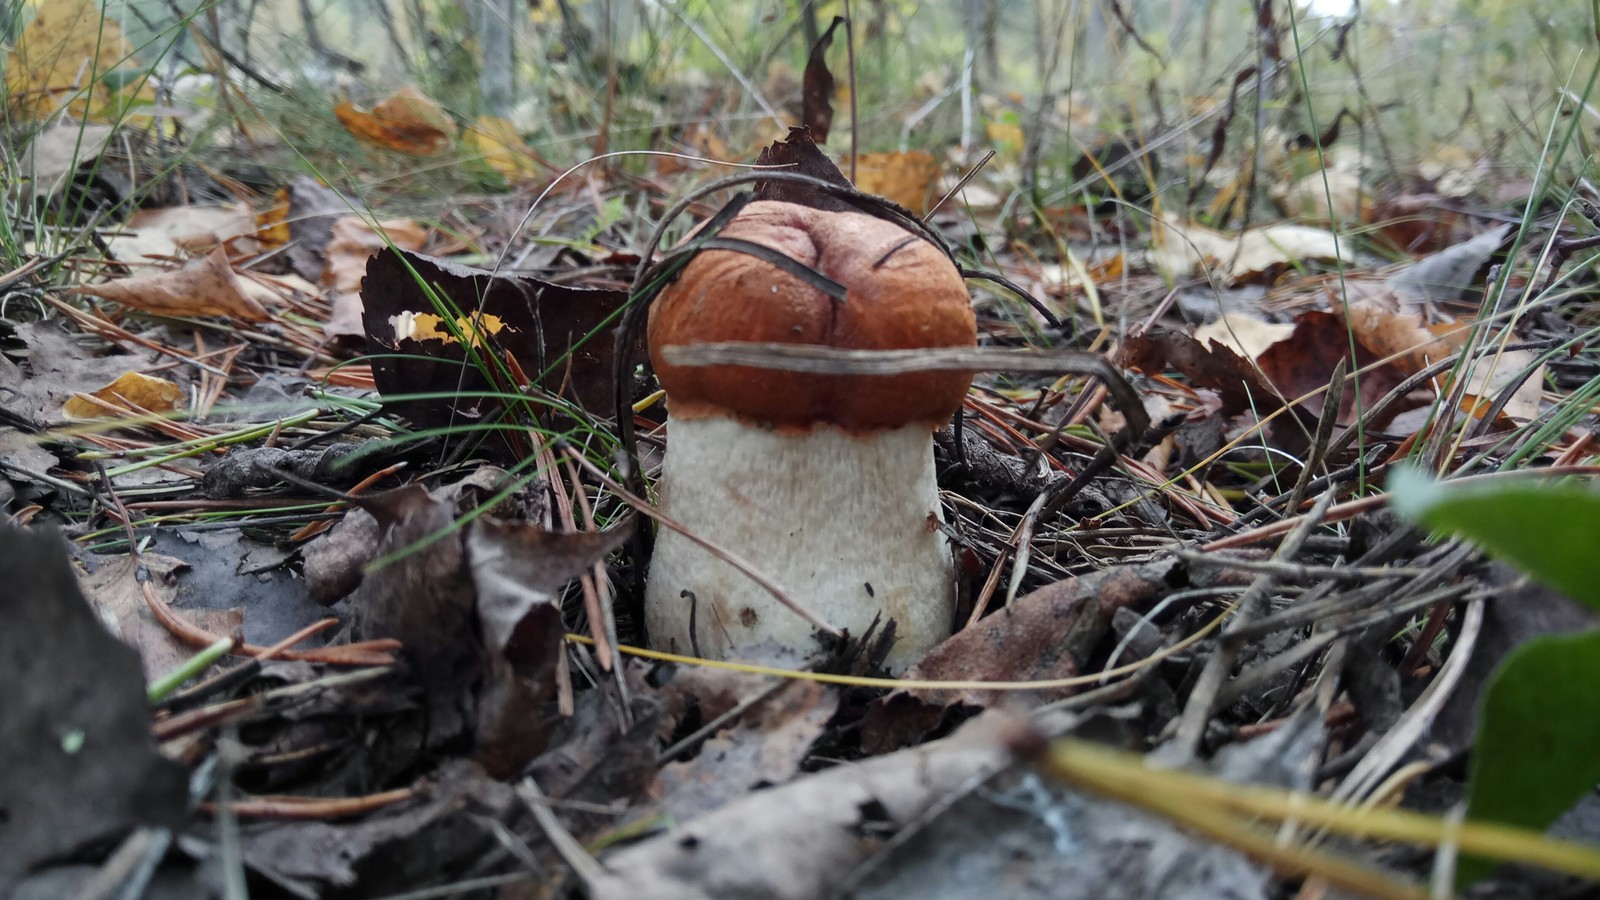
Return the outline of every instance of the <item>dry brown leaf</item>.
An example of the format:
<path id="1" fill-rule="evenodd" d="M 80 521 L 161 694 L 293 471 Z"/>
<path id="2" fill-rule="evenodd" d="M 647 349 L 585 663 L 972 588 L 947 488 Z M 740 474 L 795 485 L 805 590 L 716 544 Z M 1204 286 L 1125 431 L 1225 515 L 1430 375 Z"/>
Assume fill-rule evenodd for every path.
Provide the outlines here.
<path id="1" fill-rule="evenodd" d="M 919 215 L 925 214 L 932 203 L 938 199 L 935 190 L 940 174 L 938 159 L 924 151 L 861 154 L 856 161 L 856 187 L 861 191 L 887 198 Z M 848 158 L 840 167 L 848 169 Z"/>
<path id="2" fill-rule="evenodd" d="M 236 205 L 213 205 L 209 206 L 184 206 L 141 210 L 130 216 L 120 233 L 108 240 L 114 258 L 126 262 L 142 261 L 147 257 L 174 257 L 184 250 L 194 253 L 204 252 L 230 242 L 235 251 L 246 254 L 259 252 L 261 245 L 253 236 L 257 230 L 256 218 L 246 209 Z"/>
<path id="3" fill-rule="evenodd" d="M 1208 269 L 1230 286 L 1306 261 L 1339 259 L 1342 246 L 1333 233 L 1321 228 L 1289 224 L 1280 224 L 1250 229 L 1239 235 L 1229 235 L 1198 225 L 1182 225 L 1168 218 L 1154 225 L 1154 245 L 1151 251 L 1156 263 L 1176 276 L 1185 277 L 1201 274 Z"/>
<path id="4" fill-rule="evenodd" d="M 138 68 L 131 45 L 114 17 L 104 16 L 96 0 L 52 0 L 38 5 L 34 19 L 23 29 L 6 68 L 6 91 L 10 107 L 26 118 L 45 118 L 67 104 L 75 117 L 100 119 L 114 113 L 114 92 L 101 76 L 119 68 Z M 139 93 L 154 100 L 154 87 L 144 86 Z"/>
<path id="5" fill-rule="evenodd" d="M 347 101 L 341 101 L 335 105 L 334 111 L 341 124 L 356 137 L 397 152 L 418 156 L 427 156 L 439 151 L 455 137 L 455 124 L 439 105 L 411 86 L 406 86 L 393 93 L 368 111 L 361 110 Z"/>
<path id="6" fill-rule="evenodd" d="M 326 248 L 326 266 L 322 282 L 338 291 L 352 291 L 359 290 L 369 257 L 391 244 L 399 249 L 417 251 L 426 241 L 426 232 L 417 222 L 407 219 L 388 220 L 377 223 L 376 228 L 367 220 L 357 216 L 347 216 L 334 221 L 332 228 L 332 237 Z"/>
<path id="7" fill-rule="evenodd" d="M 224 316 L 251 322 L 267 321 L 272 317 L 264 306 L 250 295 L 232 268 L 223 249 L 219 248 L 179 269 L 137 275 L 100 284 L 78 286 L 75 291 L 109 300 L 156 315 L 183 317 Z"/>
<path id="8" fill-rule="evenodd" d="M 1452 321 L 1427 325 L 1419 314 L 1390 311 L 1367 301 L 1343 307 L 1345 318 L 1358 341 L 1378 356 L 1398 355 L 1395 363 L 1409 375 L 1435 362 L 1455 356 L 1465 347 L 1470 333 L 1470 323 Z M 1537 354 L 1524 350 L 1485 355 L 1469 362 L 1462 410 L 1480 417 L 1518 373 L 1534 363 Z M 1542 365 L 1517 387 L 1504 409 L 1504 415 L 1525 422 L 1537 416 L 1544 373 Z M 1440 376 L 1439 385 L 1447 385 L 1450 379 L 1448 374 Z"/>
<path id="9" fill-rule="evenodd" d="M 137 557 L 124 557 L 103 561 L 94 572 L 80 575 L 79 581 L 85 594 L 94 605 L 102 621 L 119 637 L 139 651 L 147 679 L 152 680 L 165 676 L 188 660 L 199 648 L 186 644 L 160 623 L 147 603 L 144 584 L 148 583 L 157 596 L 171 606 L 177 599 L 177 573 L 188 565 L 175 557 L 146 552 Z M 187 609 L 174 612 L 193 626 L 218 636 L 238 633 L 243 626 L 244 612 L 242 608 L 225 609 Z"/>
<path id="10" fill-rule="evenodd" d="M 418 252 L 426 242 L 426 232 L 417 222 L 406 219 L 389 220 L 378 223 L 376 231 L 366 219 L 354 215 L 337 219 L 332 226 L 332 236 L 326 247 L 323 283 L 332 287 L 331 305 L 333 310 L 323 330 L 330 336 L 365 336 L 365 327 L 362 320 L 363 305 L 359 294 L 369 258 L 391 244 L 398 249 Z"/>
<path id="11" fill-rule="evenodd" d="M 103 417 L 111 413 L 104 404 L 132 412 L 136 408 L 149 412 L 170 412 L 184 399 L 184 391 L 180 386 L 168 380 L 129 370 L 110 384 L 87 395 L 98 398 L 102 403 L 91 401 L 83 394 L 76 394 L 63 405 L 63 414 L 69 421 Z"/>
<path id="12" fill-rule="evenodd" d="M 1297 316 L 1291 337 L 1272 345 L 1258 355 L 1257 364 L 1276 389 L 1290 399 L 1305 397 L 1302 407 L 1309 416 L 1321 416 L 1327 394 L 1321 390 L 1327 386 L 1340 360 L 1352 360 L 1351 336 L 1343 320 L 1331 312 L 1312 310 Z M 1354 347 L 1353 363 L 1347 365 L 1347 371 L 1359 370 L 1360 406 L 1357 406 L 1357 393 L 1346 384 L 1337 418 L 1340 423 L 1350 423 L 1360 409 L 1368 409 L 1405 378 L 1407 372 L 1393 364 L 1379 365 L 1376 355 L 1358 341 Z M 1370 423 L 1380 427 L 1387 422 Z"/>

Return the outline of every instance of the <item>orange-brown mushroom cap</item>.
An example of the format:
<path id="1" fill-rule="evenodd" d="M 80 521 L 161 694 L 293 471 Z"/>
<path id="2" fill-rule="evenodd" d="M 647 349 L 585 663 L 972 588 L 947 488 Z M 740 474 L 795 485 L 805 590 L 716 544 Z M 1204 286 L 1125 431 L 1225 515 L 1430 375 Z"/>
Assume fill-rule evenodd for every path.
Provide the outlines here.
<path id="1" fill-rule="evenodd" d="M 938 248 L 893 223 L 864 213 L 822 211 L 788 202 L 751 202 L 720 234 L 760 244 L 787 255 L 845 286 L 843 303 L 763 260 L 738 251 L 710 250 L 698 253 L 652 305 L 647 328 L 651 357 L 675 418 L 724 415 L 788 428 L 830 424 L 849 430 L 894 428 L 922 422 L 933 428 L 949 420 L 959 407 L 972 379 L 965 372 L 924 372 L 885 376 L 821 375 L 733 366 L 681 367 L 664 363 L 660 348 L 693 343 L 740 341 L 822 345 L 835 348 L 883 350 L 974 346 L 977 328 L 967 289 L 957 269 Z"/>

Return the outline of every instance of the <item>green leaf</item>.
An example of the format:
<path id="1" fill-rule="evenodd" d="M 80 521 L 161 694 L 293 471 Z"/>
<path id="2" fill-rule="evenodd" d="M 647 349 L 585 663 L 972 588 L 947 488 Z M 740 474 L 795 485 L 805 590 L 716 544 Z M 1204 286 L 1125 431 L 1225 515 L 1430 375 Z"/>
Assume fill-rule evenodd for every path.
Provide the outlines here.
<path id="1" fill-rule="evenodd" d="M 1469 780 L 1468 817 L 1543 830 L 1600 782 L 1600 630 L 1573 635 L 1547 636 L 1528 641 L 1510 653 L 1491 677 L 1482 702 Z M 1495 863 L 1474 857 L 1463 857 L 1457 871 L 1458 888 L 1492 871 Z"/>
<path id="2" fill-rule="evenodd" d="M 1579 484 L 1541 484 L 1518 478 L 1501 484 L 1483 483 L 1467 486 L 1442 485 L 1413 468 L 1401 468 L 1390 474 L 1390 506 L 1403 517 L 1472 540 L 1492 556 L 1510 563 L 1533 577 L 1600 612 L 1600 492 Z"/>

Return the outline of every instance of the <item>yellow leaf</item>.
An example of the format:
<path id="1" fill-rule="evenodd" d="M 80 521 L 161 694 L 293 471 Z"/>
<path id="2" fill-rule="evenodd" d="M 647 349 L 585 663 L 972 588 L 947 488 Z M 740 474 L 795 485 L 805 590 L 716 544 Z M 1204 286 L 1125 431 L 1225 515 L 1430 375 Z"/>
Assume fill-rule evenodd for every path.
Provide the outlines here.
<path id="1" fill-rule="evenodd" d="M 270 206 L 256 215 L 257 236 L 265 249 L 272 250 L 281 247 L 289 242 L 292 238 L 288 220 L 290 207 L 290 196 L 288 187 L 283 187 L 274 193 Z"/>
<path id="2" fill-rule="evenodd" d="M 184 390 L 178 385 L 165 379 L 130 371 L 120 376 L 110 384 L 89 394 L 77 393 L 63 405 L 63 414 L 66 419 L 77 420 L 101 417 L 114 413 L 108 406 L 131 412 L 139 410 L 158 413 L 173 411 L 184 398 Z M 98 403 L 89 397 L 98 398 Z"/>
<path id="3" fill-rule="evenodd" d="M 925 214 L 931 204 L 938 199 L 935 189 L 940 173 L 939 163 L 933 155 L 924 151 L 861 154 L 857 159 L 856 172 L 856 186 L 859 190 L 887 198 L 919 215 Z M 848 170 L 848 160 L 840 167 Z"/>
<path id="4" fill-rule="evenodd" d="M 992 120 L 985 123 L 985 131 L 989 141 L 1001 156 L 1012 157 L 1020 155 L 1025 142 L 1024 131 L 1019 123 Z"/>
<path id="5" fill-rule="evenodd" d="M 117 92 L 100 79 L 117 68 L 137 68 L 130 43 L 115 20 L 104 16 L 96 0 L 51 0 L 40 5 L 34 18 L 22 31 L 6 69 L 6 90 L 14 113 L 26 118 L 45 118 L 68 104 L 75 117 L 105 118 Z"/>
<path id="6" fill-rule="evenodd" d="M 439 105 L 408 85 L 395 92 L 368 111 L 362 111 L 347 101 L 340 101 L 334 108 L 335 115 L 348 131 L 359 138 L 385 148 L 410 155 L 423 156 L 430 155 L 442 149 L 456 134 L 454 123 Z"/>
<path id="7" fill-rule="evenodd" d="M 523 180 L 537 173 L 539 158 L 524 142 L 514 125 L 502 118 L 481 115 L 476 121 L 467 136 L 468 143 L 473 146 L 488 166 L 509 181 Z"/>

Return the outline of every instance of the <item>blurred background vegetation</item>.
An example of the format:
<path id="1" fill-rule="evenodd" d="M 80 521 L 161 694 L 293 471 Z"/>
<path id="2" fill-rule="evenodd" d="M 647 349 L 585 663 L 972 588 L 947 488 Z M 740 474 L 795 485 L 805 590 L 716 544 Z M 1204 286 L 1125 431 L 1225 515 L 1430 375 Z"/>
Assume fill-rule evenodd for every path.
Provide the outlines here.
<path id="1" fill-rule="evenodd" d="M 984 182 L 1000 194 L 1039 208 L 1072 201 L 1108 165 L 1120 162 L 1124 184 L 1106 184 L 1102 193 L 1135 192 L 1210 219 L 1250 215 L 1235 199 L 1240 183 L 1289 185 L 1308 172 L 1343 167 L 1369 188 L 1466 196 L 1491 176 L 1508 179 L 1539 171 L 1556 109 L 1580 109 L 1596 37 L 1586 5 L 1473 0 L 1290 4 L 1266 0 L 853 0 L 857 133 L 861 151 L 926 150 L 949 179 L 994 149 Z M 375 200 L 446 190 L 492 191 L 543 178 L 604 151 L 663 150 L 743 163 L 799 118 L 808 48 L 846 4 L 838 0 L 107 0 L 12 0 L 0 22 L 5 48 L 8 130 L 15 148 L 42 122 L 68 115 L 155 125 L 162 141 L 250 183 L 249 162 L 264 183 L 283 182 L 286 168 L 359 185 Z M 400 157 L 355 139 L 334 115 L 338 103 L 368 108 L 405 84 L 437 106 L 456 136 L 445 152 Z M 50 40 L 93 40 L 97 57 L 39 74 L 49 41 L 27 38 L 30 22 L 79 8 L 94 11 L 57 27 Z M 836 79 L 833 153 L 847 153 L 851 132 L 847 52 L 839 39 L 826 57 Z M 628 159 L 617 164 L 631 174 L 677 175 L 673 166 Z M 1565 154 L 1566 166 L 1586 164 L 1590 149 L 1580 135 L 1580 154 Z"/>

